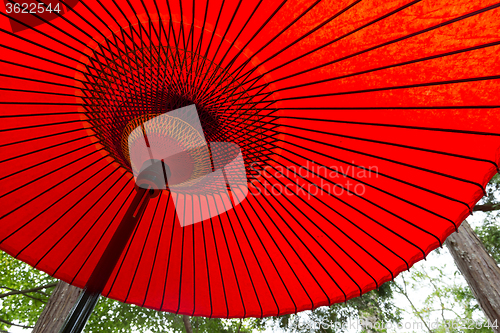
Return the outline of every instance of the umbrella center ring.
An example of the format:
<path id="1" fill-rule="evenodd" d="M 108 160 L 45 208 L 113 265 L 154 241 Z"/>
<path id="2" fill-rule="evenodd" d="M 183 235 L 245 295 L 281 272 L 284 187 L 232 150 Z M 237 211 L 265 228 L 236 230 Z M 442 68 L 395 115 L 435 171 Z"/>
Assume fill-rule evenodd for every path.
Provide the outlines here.
<path id="1" fill-rule="evenodd" d="M 270 160 L 270 155 L 277 154 L 276 149 L 270 148 L 264 144 L 269 139 L 268 128 L 276 125 L 263 120 L 262 111 L 253 100 L 258 100 L 257 90 L 251 92 L 237 80 L 236 75 L 204 56 L 169 45 L 167 41 L 155 45 L 149 40 L 142 44 L 142 48 L 124 43 L 115 43 L 128 28 L 123 28 L 113 36 L 108 38 L 108 44 L 102 42 L 100 48 L 94 48 L 86 62 L 93 63 L 93 68 L 103 68 L 100 72 L 87 72 L 85 76 L 87 91 L 81 98 L 86 106 L 84 112 L 88 118 L 96 135 L 106 150 L 123 168 L 132 173 L 133 167 L 128 156 L 126 138 L 134 128 L 157 116 L 195 103 L 205 139 L 210 142 L 231 142 L 240 145 L 248 176 L 251 172 L 250 165 Z M 166 139 L 181 145 L 188 145 L 193 138 L 188 128 L 181 136 L 181 129 L 172 122 L 172 128 L 157 129 Z M 200 170 L 204 170 L 206 166 L 193 163 Z M 113 45 L 113 50 L 107 49 L 106 45 Z M 103 53 L 97 54 L 97 49 Z"/>

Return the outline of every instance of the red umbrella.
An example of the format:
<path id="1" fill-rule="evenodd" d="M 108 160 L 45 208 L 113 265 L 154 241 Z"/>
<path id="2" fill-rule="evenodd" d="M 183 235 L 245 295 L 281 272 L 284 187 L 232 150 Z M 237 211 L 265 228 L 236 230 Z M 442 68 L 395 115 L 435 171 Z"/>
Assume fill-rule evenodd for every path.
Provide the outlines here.
<path id="1" fill-rule="evenodd" d="M 292 313 L 350 299 L 380 286 L 425 257 L 455 231 L 483 194 L 485 186 L 498 169 L 500 140 L 498 32 L 499 3 L 491 1 L 393 1 L 382 4 L 368 1 L 149 1 L 26 1 L 27 7 L 6 0 L 1 23 L 1 90 L 0 249 L 59 279 L 121 301 L 169 312 L 212 317 L 260 317 Z M 224 185 L 207 194 L 160 189 L 152 194 L 135 186 L 128 139 L 133 130 L 165 114 L 195 104 L 205 141 L 231 143 L 240 148 L 246 172 L 228 172 L 233 177 L 247 177 L 249 193 L 239 203 L 237 189 Z M 162 140 L 186 146 L 192 126 L 169 131 L 165 121 L 151 130 Z M 176 209 L 181 206 L 202 217 L 200 223 L 181 225 Z M 217 148 L 209 153 L 212 165 L 203 172 L 216 171 Z M 190 150 L 185 150 L 191 167 L 201 160 Z M 228 193 L 229 206 L 221 193 Z"/>

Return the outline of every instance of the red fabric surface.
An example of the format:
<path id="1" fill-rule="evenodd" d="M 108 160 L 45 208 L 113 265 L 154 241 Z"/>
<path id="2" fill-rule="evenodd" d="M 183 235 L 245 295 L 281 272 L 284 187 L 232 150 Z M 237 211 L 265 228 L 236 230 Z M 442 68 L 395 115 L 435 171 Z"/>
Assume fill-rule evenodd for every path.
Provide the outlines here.
<path id="1" fill-rule="evenodd" d="M 51 21 L 28 28 L 4 15 L 0 17 L 1 38 L 0 73 L 0 249 L 53 276 L 83 288 L 132 199 L 134 189 L 132 173 L 109 150 L 98 134 L 101 129 L 89 117 L 86 92 L 99 86 L 90 84 L 92 77 L 102 75 L 113 52 L 129 55 L 138 48 L 154 58 L 153 48 L 166 46 L 192 52 L 228 71 L 246 94 L 220 95 L 234 103 L 223 114 L 231 114 L 235 105 L 251 109 L 261 127 L 249 130 L 238 115 L 224 122 L 224 130 L 243 150 L 250 183 L 250 194 L 240 205 L 216 217 L 183 228 L 175 218 L 173 201 L 168 190 L 151 200 L 102 294 L 107 297 L 164 311 L 215 317 L 237 317 L 281 315 L 344 301 L 378 287 L 423 258 L 453 233 L 483 194 L 483 188 L 498 170 L 500 141 L 499 82 L 499 9 L 494 1 L 329 1 L 242 1 L 197 1 L 171 2 L 133 1 L 116 6 L 112 1 L 73 1 L 60 15 L 46 16 Z M 210 101 L 222 88 L 205 77 L 199 80 L 200 95 Z M 166 72 L 169 80 L 186 79 L 183 73 Z M 141 85 L 153 87 L 156 77 Z M 123 94 L 116 86 L 109 96 Z M 124 57 L 116 65 L 127 64 Z"/>

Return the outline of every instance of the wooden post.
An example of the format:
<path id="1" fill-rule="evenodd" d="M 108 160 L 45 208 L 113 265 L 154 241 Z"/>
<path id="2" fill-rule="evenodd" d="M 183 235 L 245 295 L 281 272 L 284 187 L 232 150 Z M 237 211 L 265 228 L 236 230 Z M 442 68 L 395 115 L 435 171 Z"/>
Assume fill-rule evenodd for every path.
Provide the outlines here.
<path id="1" fill-rule="evenodd" d="M 499 325 L 500 323 L 500 269 L 495 260 L 491 257 L 478 237 L 467 222 L 468 221 L 464 221 L 459 228 L 459 232 L 451 234 L 445 242 L 458 268 L 463 275 L 485 315 L 492 325 L 498 327 L 491 327 L 495 333 L 500 333 Z"/>
<path id="2" fill-rule="evenodd" d="M 190 321 L 190 317 L 187 315 L 183 315 L 182 318 L 185 326 L 186 332 L 187 333 L 193 333 L 193 330 Z"/>
<path id="3" fill-rule="evenodd" d="M 53 291 L 50 298 L 37 322 L 36 323 L 32 333 L 51 333 L 58 332 L 62 326 L 66 318 L 69 314 L 80 295 L 81 289 L 70 285 L 60 280 L 59 282 Z"/>

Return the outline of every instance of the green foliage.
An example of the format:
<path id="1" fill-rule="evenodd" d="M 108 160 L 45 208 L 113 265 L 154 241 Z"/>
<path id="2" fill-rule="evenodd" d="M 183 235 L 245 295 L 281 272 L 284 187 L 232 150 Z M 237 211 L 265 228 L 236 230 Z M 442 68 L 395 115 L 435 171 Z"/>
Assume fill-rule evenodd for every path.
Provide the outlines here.
<path id="1" fill-rule="evenodd" d="M 407 298 L 412 310 L 412 315 L 419 319 L 422 323 L 429 323 L 431 317 L 440 318 L 438 327 L 425 327 L 424 331 L 435 333 L 447 332 L 454 333 L 464 332 L 473 333 L 489 333 L 493 332 L 472 293 L 461 274 L 454 265 L 450 273 L 450 268 L 446 268 L 447 265 L 427 267 L 420 263 L 412 268 L 411 274 L 404 274 L 397 279 L 396 290 Z M 485 218 L 483 222 L 475 228 L 476 233 L 494 259 L 500 264 L 500 228 L 499 223 L 500 211 L 494 210 L 486 213 L 476 213 Z M 492 207 L 500 203 L 500 175 L 496 174 L 486 188 L 486 195 L 479 204 Z M 418 292 L 420 297 L 425 296 L 425 300 L 417 305 L 410 294 L 409 290 Z M 434 251 L 433 256 L 450 256 L 446 249 Z M 426 286 L 431 288 L 421 288 Z"/>
<path id="2" fill-rule="evenodd" d="M 254 318 L 232 320 L 210 319 L 205 318 L 201 317 L 191 317 L 191 323 L 194 333 L 205 332 L 237 333 L 235 332 L 243 333 L 247 333 L 264 330 L 264 323 L 262 320 Z"/>
<path id="3" fill-rule="evenodd" d="M 173 332 L 185 332 L 185 327 L 181 315 L 157 311 L 123 303 L 106 298 L 102 296 L 85 329 L 86 333 L 98 333 L 102 332 L 125 333 L 135 332 L 139 333 L 150 332 L 156 333 Z M 240 326 L 240 320 L 227 320 L 215 318 L 194 317 L 190 317 L 191 324 L 194 333 L 201 332 L 210 332 L 233 333 L 238 332 L 238 327 L 240 333 L 249 333 L 258 328 L 258 320 L 250 318 L 242 321 Z"/>
<path id="4" fill-rule="evenodd" d="M 25 264 L 0 251 L 0 272 L 3 272 L 0 276 L 0 294 L 5 294 L 14 291 L 28 290 L 40 286 L 49 285 L 58 281 L 41 272 L 36 270 Z M 0 298 L 1 305 L 0 312 L 0 319 L 9 322 L 14 322 L 21 323 L 25 326 L 33 326 L 41 312 L 44 305 L 48 300 L 53 287 L 33 292 L 9 296 Z M 0 330 L 6 330 L 11 326 L 0 321 Z"/>
<path id="5" fill-rule="evenodd" d="M 321 307 L 314 310 L 294 315 L 286 315 L 269 319 L 272 325 L 291 332 L 320 332 L 327 333 L 352 331 L 352 322 L 357 327 L 358 320 L 363 327 L 363 321 L 368 321 L 387 327 L 389 323 L 395 324 L 400 322 L 401 318 L 401 310 L 393 304 L 393 282 L 388 282 L 381 286 L 378 290 L 374 290 L 362 296 L 351 299 L 344 303 L 335 304 L 329 307 Z M 373 332 L 385 332 L 385 330 L 373 330 Z"/>
<path id="6" fill-rule="evenodd" d="M 485 214 L 485 218 L 482 224 L 476 227 L 475 231 L 478 236 L 491 256 L 495 259 L 497 263 L 500 263 L 500 224 L 497 222 L 500 221 L 500 211 L 496 210 Z M 481 200 L 481 204 L 500 204 L 500 174 L 496 174 L 487 186 L 486 191 L 487 195 Z"/>
<path id="7" fill-rule="evenodd" d="M 486 196 L 482 198 L 482 202 L 487 203 L 495 203 L 499 202 L 499 200 L 498 196 L 500 192 L 500 174 L 497 173 L 491 180 L 488 184 L 486 188 Z"/>
<path id="8" fill-rule="evenodd" d="M 476 233 L 491 256 L 495 259 L 497 263 L 500 263 L 500 226 L 498 223 L 500 213 L 496 212 L 491 212 L 485 220 L 483 224 L 475 228 Z"/>
<path id="9" fill-rule="evenodd" d="M 184 325 L 181 317 L 174 314 L 156 311 L 115 301 L 104 297 L 101 297 L 85 328 L 85 332 L 90 333 L 106 332 L 121 333 L 129 333 L 133 331 L 143 333 L 149 331 L 156 333 L 160 333 L 168 331 L 179 332 L 183 332 Z"/>
<path id="10" fill-rule="evenodd" d="M 456 333 L 493 333 L 492 329 L 488 327 L 488 324 L 478 304 L 460 273 L 456 268 L 450 272 L 446 265 L 427 268 L 423 264 L 419 264 L 413 267 L 410 274 L 404 274 L 398 278 L 396 288 L 398 293 L 406 297 L 412 309 L 412 314 L 420 320 L 423 324 L 423 330 L 432 333 L 439 333 L 443 332 Z M 409 290 L 415 291 L 419 292 L 421 297 L 425 295 L 424 301 L 417 305 L 412 300 Z M 442 251 L 441 256 L 445 255 L 449 256 L 448 252 Z M 422 286 L 430 287 L 430 290 L 423 290 Z M 439 325 L 435 326 L 436 320 Z"/>

